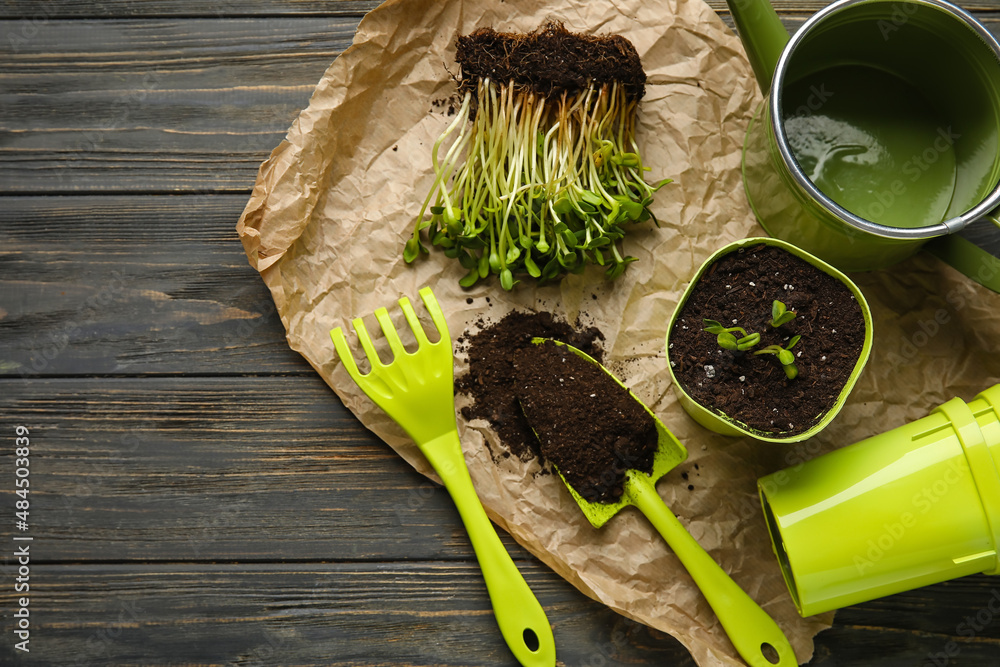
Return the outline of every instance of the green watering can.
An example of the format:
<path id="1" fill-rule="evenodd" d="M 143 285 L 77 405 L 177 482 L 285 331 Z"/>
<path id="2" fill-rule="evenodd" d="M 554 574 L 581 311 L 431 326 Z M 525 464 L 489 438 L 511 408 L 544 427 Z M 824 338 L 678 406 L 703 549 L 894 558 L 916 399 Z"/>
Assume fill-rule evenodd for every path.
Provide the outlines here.
<path id="1" fill-rule="evenodd" d="M 743 156 L 744 183 L 753 211 L 769 234 L 792 243 L 846 272 L 888 267 L 916 253 L 923 246 L 980 283 L 1000 292 L 1000 236 L 995 227 L 1000 221 L 1000 44 L 970 14 L 943 0 L 838 0 L 816 13 L 791 38 L 766 0 L 727 0 L 765 99 L 749 125 Z"/>

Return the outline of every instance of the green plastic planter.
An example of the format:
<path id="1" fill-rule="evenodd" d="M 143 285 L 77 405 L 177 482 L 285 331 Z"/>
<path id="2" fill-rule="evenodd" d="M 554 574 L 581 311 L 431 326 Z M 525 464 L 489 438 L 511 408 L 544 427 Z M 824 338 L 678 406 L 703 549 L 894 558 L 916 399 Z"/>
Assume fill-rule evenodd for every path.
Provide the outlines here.
<path id="1" fill-rule="evenodd" d="M 779 247 L 800 258 L 822 271 L 836 278 L 846 286 L 854 296 L 862 311 L 865 324 L 865 336 L 862 349 L 851 375 L 839 394 L 835 403 L 812 427 L 802 433 L 785 435 L 761 432 L 741 422 L 736 415 L 725 415 L 698 402 L 687 393 L 674 373 L 670 362 L 668 366 L 674 389 L 683 408 L 695 421 L 712 431 L 729 436 L 749 436 L 759 440 L 777 443 L 792 443 L 806 440 L 822 430 L 831 422 L 842 408 L 869 358 L 873 339 L 872 316 L 867 302 L 860 290 L 847 276 L 832 266 L 792 244 L 778 239 L 766 237 L 751 237 L 728 244 L 715 252 L 704 262 L 686 288 L 668 324 L 666 338 L 666 350 L 668 361 L 670 357 L 670 337 L 680 313 L 701 277 L 719 258 L 743 248 L 764 245 Z"/>
<path id="2" fill-rule="evenodd" d="M 975 573 L 1000 574 L 1000 385 L 995 385 L 968 404 L 956 397 L 921 419 L 757 480 L 761 501 L 772 544 L 789 591 L 800 614 L 807 616 Z"/>

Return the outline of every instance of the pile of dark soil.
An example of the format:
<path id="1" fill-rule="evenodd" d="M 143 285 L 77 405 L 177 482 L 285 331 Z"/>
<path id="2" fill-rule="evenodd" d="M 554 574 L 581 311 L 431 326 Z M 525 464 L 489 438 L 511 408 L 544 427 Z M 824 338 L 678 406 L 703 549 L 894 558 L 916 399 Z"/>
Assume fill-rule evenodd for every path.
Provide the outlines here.
<path id="1" fill-rule="evenodd" d="M 615 502 L 622 497 L 625 471 L 633 468 L 651 474 L 658 441 L 655 421 L 638 401 L 601 369 L 558 344 L 549 342 L 520 349 L 513 362 L 517 379 L 516 394 L 528 422 L 536 433 L 543 457 L 554 464 L 565 480 L 585 499 L 592 502 Z"/>
<path id="2" fill-rule="evenodd" d="M 762 433 L 790 435 L 804 432 L 832 407 L 853 370 L 863 347 L 865 327 L 862 309 L 846 285 L 781 248 L 763 245 L 734 252 L 719 259 L 701 278 L 679 314 L 670 336 L 671 346 L 667 353 L 674 372 L 686 392 L 702 405 L 725 414 Z M 725 326 L 741 326 L 749 333 L 760 333 L 762 338 L 755 350 L 774 344 L 786 345 L 792 335 L 802 336 L 793 351 L 799 376 L 789 381 L 774 355 L 735 354 L 719 348 L 714 335 L 703 331 L 703 319 L 717 320 Z M 776 330 L 769 325 L 773 299 L 781 301 L 798 316 Z"/>
<path id="3" fill-rule="evenodd" d="M 465 419 L 484 419 L 490 424 L 508 450 L 493 454 L 503 458 L 512 454 L 525 461 L 539 456 L 537 441 L 523 414 L 515 393 L 514 358 L 519 351 L 531 345 L 534 337 L 550 338 L 570 344 L 600 361 L 603 357 L 603 334 L 594 327 L 573 326 L 556 318 L 549 312 L 533 313 L 512 311 L 498 321 L 491 323 L 479 322 L 480 330 L 473 334 L 465 334 L 458 339 L 458 343 L 468 354 L 468 372 L 456 379 L 456 390 L 471 397 L 474 402 L 461 410 Z"/>
<path id="4" fill-rule="evenodd" d="M 571 95 L 585 89 L 592 84 L 596 87 L 616 82 L 624 86 L 629 99 L 639 99 L 643 96 L 646 76 L 635 48 L 626 38 L 616 35 L 584 35 L 571 32 L 558 22 L 549 22 L 528 34 L 498 32 L 492 28 L 481 28 L 468 35 L 458 36 L 456 59 L 461 68 L 460 94 L 471 90 L 474 97 L 480 78 L 487 78 L 498 84 L 517 84 L 547 98 L 556 98 L 565 92 Z"/>

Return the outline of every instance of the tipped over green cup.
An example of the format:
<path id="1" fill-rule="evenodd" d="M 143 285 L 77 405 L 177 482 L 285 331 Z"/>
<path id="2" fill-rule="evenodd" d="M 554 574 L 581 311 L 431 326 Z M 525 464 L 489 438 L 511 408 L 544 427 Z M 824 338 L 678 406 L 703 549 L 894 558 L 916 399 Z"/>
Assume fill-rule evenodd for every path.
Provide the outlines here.
<path id="1" fill-rule="evenodd" d="M 761 501 L 772 544 L 784 578 L 799 613 L 808 616 L 975 573 L 1000 574 L 1000 385 L 995 385 L 967 403 L 955 397 L 921 419 L 757 480 Z"/>

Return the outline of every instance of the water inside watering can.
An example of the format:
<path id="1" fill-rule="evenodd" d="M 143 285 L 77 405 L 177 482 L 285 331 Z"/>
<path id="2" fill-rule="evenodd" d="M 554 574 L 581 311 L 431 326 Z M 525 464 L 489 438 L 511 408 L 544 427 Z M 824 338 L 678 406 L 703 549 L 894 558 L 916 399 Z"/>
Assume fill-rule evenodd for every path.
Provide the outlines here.
<path id="1" fill-rule="evenodd" d="M 870 221 L 889 226 L 910 228 L 940 223 L 945 218 L 955 190 L 956 164 L 953 135 L 950 127 L 917 89 L 896 76 L 875 68 L 857 65 L 843 65 L 814 72 L 787 86 L 782 99 L 785 132 L 792 152 L 801 169 L 824 194 L 849 211 Z"/>

